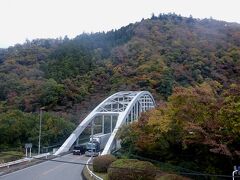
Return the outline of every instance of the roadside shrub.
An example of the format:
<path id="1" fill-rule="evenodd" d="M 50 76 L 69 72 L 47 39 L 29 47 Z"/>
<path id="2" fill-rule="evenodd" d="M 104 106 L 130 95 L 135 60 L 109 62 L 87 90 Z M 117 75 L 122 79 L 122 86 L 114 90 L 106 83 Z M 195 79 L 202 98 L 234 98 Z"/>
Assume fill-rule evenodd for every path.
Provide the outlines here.
<path id="1" fill-rule="evenodd" d="M 119 159 L 112 163 L 108 169 L 108 176 L 109 180 L 152 180 L 155 178 L 156 174 L 156 168 L 152 163 L 145 161 L 141 161 L 134 159 Z"/>
<path id="2" fill-rule="evenodd" d="M 102 155 L 104 156 L 99 156 L 93 159 L 93 168 L 94 172 L 106 173 L 108 168 L 112 162 L 113 162 L 117 159 L 112 155 Z"/>
<path id="3" fill-rule="evenodd" d="M 4 152 L 0 152 L 0 163 L 3 163 L 13 161 L 21 158 L 25 155 L 21 152 L 17 151 L 6 151 Z"/>

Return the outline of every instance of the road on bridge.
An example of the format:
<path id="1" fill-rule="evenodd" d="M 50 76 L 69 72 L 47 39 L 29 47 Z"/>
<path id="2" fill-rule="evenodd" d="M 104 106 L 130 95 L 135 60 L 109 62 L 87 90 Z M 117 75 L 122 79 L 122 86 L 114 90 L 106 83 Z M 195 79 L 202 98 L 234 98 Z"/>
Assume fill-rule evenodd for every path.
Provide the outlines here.
<path id="1" fill-rule="evenodd" d="M 51 161 L 47 161 L 42 163 L 28 167 L 26 168 L 6 175 L 0 176 L 0 180 L 55 180 L 53 179 L 62 180 L 82 180 L 81 172 L 82 172 L 84 165 L 79 164 L 67 163 Z M 90 157 L 71 155 L 73 154 L 67 154 L 67 155 L 53 159 L 55 160 L 71 162 L 78 163 L 83 163 L 85 164 L 89 158 Z"/>

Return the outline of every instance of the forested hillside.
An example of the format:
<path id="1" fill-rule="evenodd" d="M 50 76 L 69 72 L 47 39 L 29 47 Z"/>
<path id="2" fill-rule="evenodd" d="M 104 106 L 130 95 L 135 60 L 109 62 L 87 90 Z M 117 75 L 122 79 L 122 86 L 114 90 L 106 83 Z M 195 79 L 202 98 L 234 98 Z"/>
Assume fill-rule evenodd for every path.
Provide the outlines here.
<path id="1" fill-rule="evenodd" d="M 0 49 L 0 112 L 3 116 L 0 116 L 0 144 L 9 147 L 22 144 L 31 140 L 28 136 L 18 136 L 12 140 L 3 140 L 2 136 L 8 134 L 9 128 L 19 121 L 24 121 L 25 118 L 12 119 L 4 117 L 17 112 L 22 113 L 24 117 L 38 112 L 40 107 L 44 106 L 51 116 L 61 116 L 70 127 L 82 120 L 86 113 L 105 97 L 117 91 L 124 90 L 148 90 L 153 94 L 159 104 L 165 104 L 173 93 L 176 89 L 182 92 L 184 88 L 194 88 L 201 84 L 217 84 L 222 88 L 214 89 L 214 97 L 219 96 L 219 102 L 215 97 L 212 109 L 229 102 L 223 98 L 225 92 L 231 87 L 239 86 L 240 82 L 240 25 L 211 19 L 198 19 L 182 17 L 174 14 L 161 14 L 157 16 L 153 16 L 149 19 L 142 19 L 141 21 L 116 30 L 91 34 L 82 34 L 73 39 L 64 38 L 54 39 L 38 39 L 4 49 Z M 236 99 L 236 105 L 228 106 L 230 111 L 239 115 L 239 100 Z M 233 120 L 227 117 L 224 121 L 235 121 L 237 125 L 240 121 L 238 116 Z M 215 118 L 215 114 L 207 118 L 209 122 Z M 195 90 L 200 96 L 204 96 L 201 91 Z M 20 128 L 19 134 L 26 132 Z M 199 116 L 206 120 L 199 111 Z M 56 140 L 45 143 L 50 144 Z M 206 104 L 213 102 L 208 100 Z M 66 138 L 67 132 L 62 139 Z M 180 108 L 179 112 L 184 111 Z"/>
<path id="2" fill-rule="evenodd" d="M 167 98 L 172 92 L 173 87 L 195 85 L 205 81 L 216 80 L 225 87 L 233 83 L 239 83 L 240 32 L 240 25 L 209 19 L 198 20 L 191 17 L 187 18 L 172 14 L 166 15 L 160 15 L 132 24 L 117 30 L 105 33 L 83 34 L 71 40 L 66 37 L 63 39 L 39 39 L 16 45 L 7 49 L 1 49 L 0 54 L 0 87 L 0 97 L 2 106 L 20 109 L 27 112 L 36 111 L 39 107 L 46 106 L 55 111 L 56 106 L 65 106 L 61 109 L 71 108 L 75 104 L 82 102 L 88 96 L 100 89 L 108 94 L 120 90 L 138 90 L 142 89 L 151 91 L 155 95 L 158 100 Z"/>
<path id="3" fill-rule="evenodd" d="M 204 83 L 197 86 L 185 88 L 181 87 L 174 88 L 173 94 L 169 98 L 167 103 L 164 103 L 157 108 L 143 115 L 138 122 L 126 127 L 122 128 L 120 135 L 123 149 L 128 153 L 142 156 L 183 167 L 194 171 L 215 174 L 231 174 L 234 165 L 239 163 L 240 159 L 240 85 L 231 85 L 228 90 L 223 90 L 223 86 L 215 81 L 208 83 Z"/>

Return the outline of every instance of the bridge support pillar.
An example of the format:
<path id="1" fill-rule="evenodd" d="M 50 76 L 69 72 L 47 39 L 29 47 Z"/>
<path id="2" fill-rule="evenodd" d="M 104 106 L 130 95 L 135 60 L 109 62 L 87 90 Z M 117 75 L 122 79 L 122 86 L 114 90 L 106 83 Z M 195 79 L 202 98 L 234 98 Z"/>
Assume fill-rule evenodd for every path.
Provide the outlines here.
<path id="1" fill-rule="evenodd" d="M 113 116 L 112 115 L 110 116 L 111 120 L 111 126 L 110 124 L 111 128 L 111 133 L 113 130 L 113 122 L 112 122 L 113 120 Z"/>
<path id="2" fill-rule="evenodd" d="M 105 119 L 104 115 L 102 115 L 102 133 L 104 133 L 104 127 Z"/>

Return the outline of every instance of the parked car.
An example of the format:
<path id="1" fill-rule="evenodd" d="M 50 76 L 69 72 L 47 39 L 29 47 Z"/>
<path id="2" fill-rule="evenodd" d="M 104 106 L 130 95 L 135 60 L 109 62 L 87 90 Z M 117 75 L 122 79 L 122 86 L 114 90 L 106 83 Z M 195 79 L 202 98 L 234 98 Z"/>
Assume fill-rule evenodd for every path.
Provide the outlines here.
<path id="1" fill-rule="evenodd" d="M 73 152 L 73 155 L 81 155 L 85 153 L 86 149 L 86 145 L 75 145 L 72 152 Z"/>

